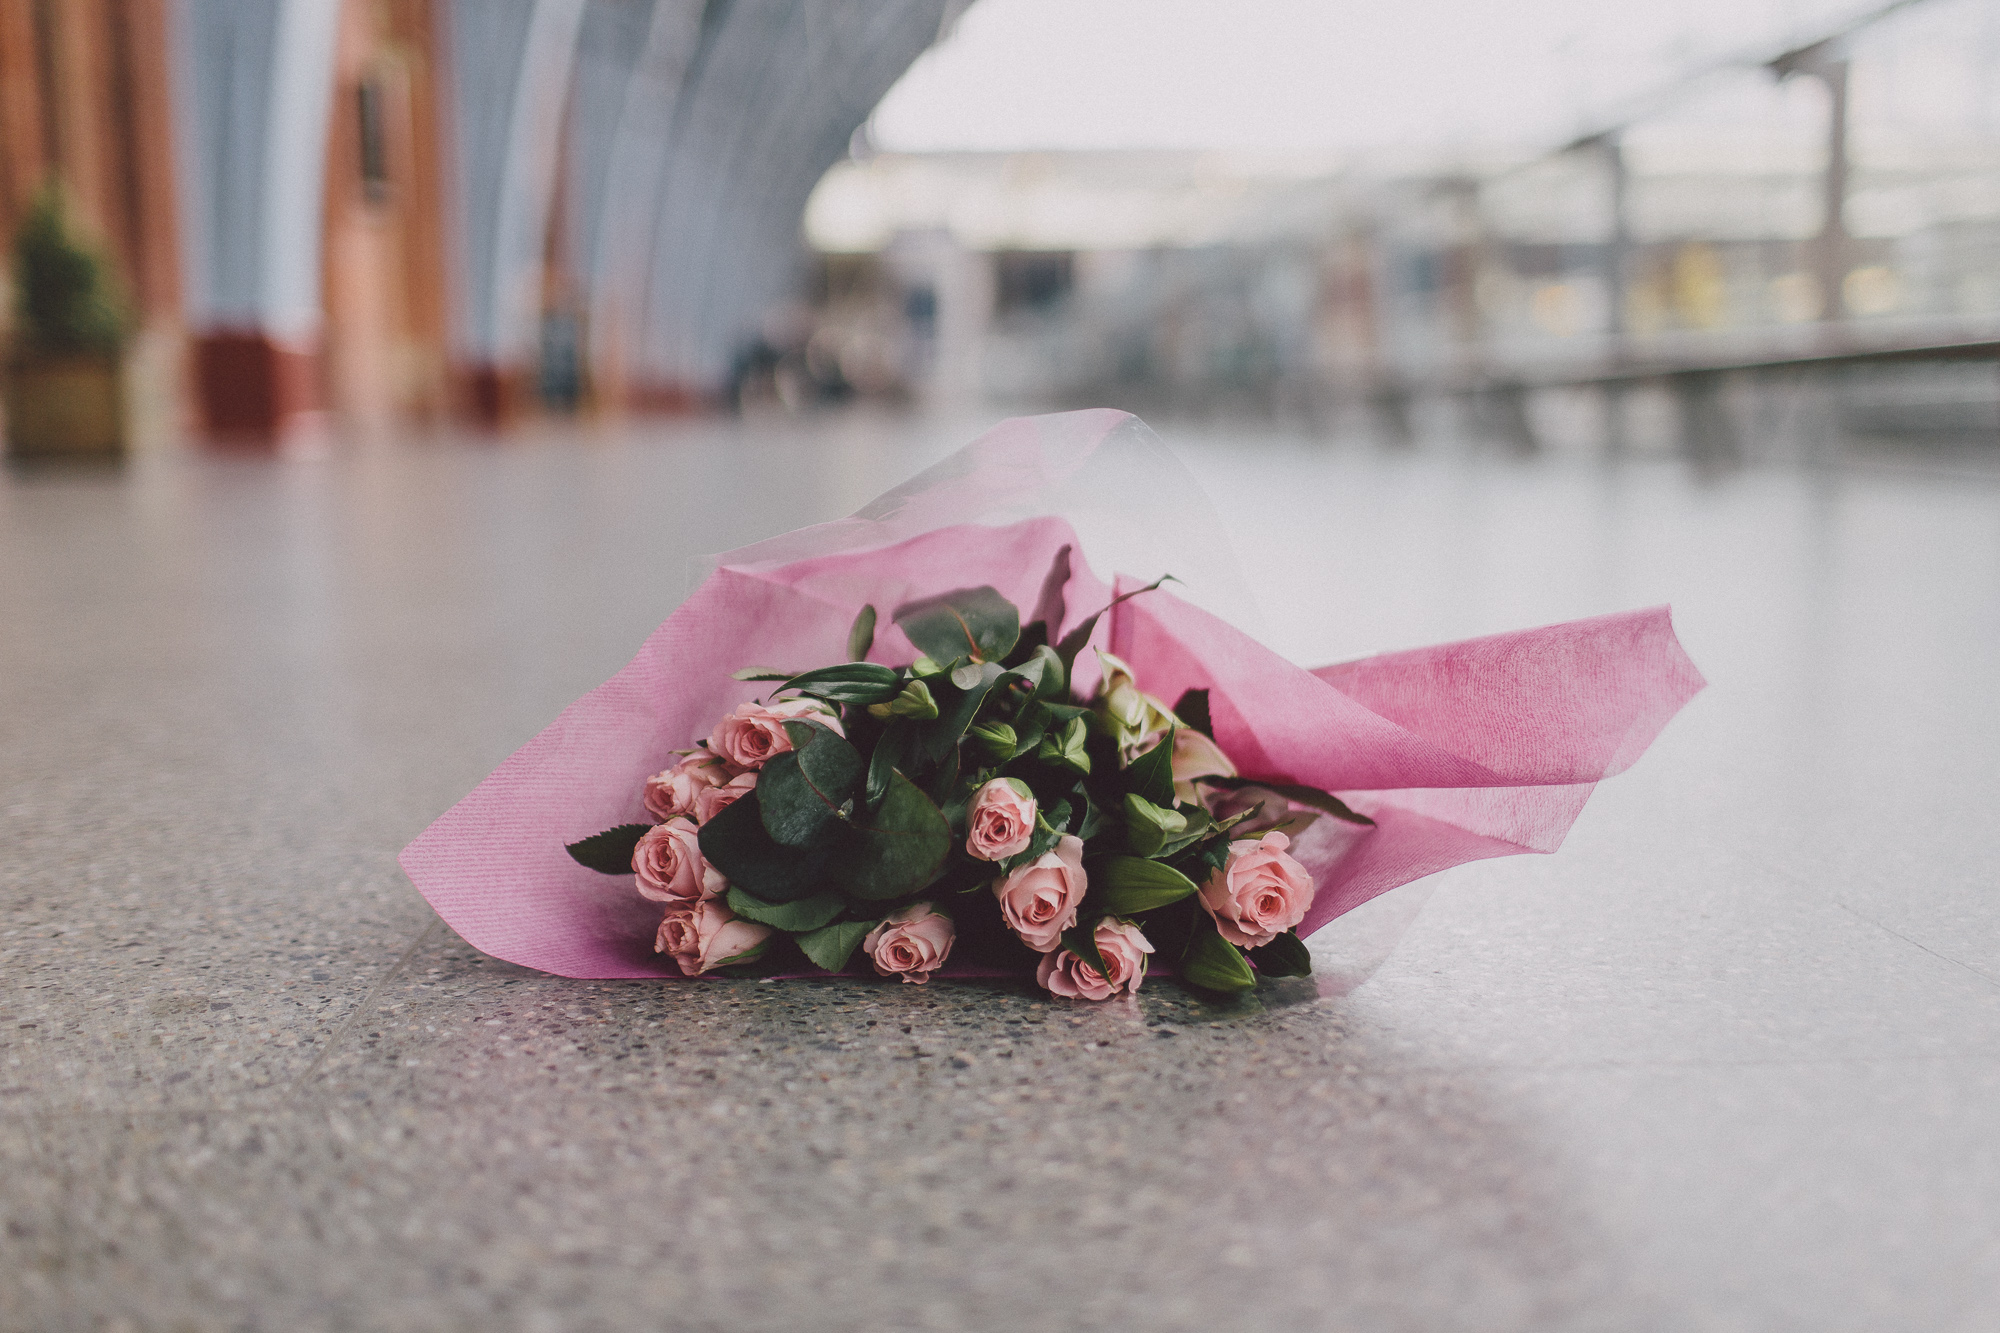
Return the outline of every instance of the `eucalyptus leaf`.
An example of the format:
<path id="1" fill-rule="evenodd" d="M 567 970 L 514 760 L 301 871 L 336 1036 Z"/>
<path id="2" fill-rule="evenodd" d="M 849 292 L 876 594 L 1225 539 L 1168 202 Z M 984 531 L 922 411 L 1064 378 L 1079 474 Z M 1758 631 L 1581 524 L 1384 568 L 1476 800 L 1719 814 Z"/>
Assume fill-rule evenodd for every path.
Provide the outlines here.
<path id="1" fill-rule="evenodd" d="M 792 902 L 812 895 L 822 878 L 823 857 L 777 843 L 764 828 L 758 791 L 754 790 L 717 813 L 700 829 L 699 843 L 703 856 L 732 883 L 769 902 Z"/>
<path id="2" fill-rule="evenodd" d="M 1018 609 L 990 585 L 961 589 L 906 604 L 898 608 L 892 617 L 919 651 L 942 662 L 966 657 L 976 662 L 1001 662 L 1014 646 L 1019 636 L 1021 623 Z"/>
<path id="3" fill-rule="evenodd" d="M 1275 978 L 1311 975 L 1312 961 L 1309 949 L 1294 930 L 1287 930 L 1265 945 L 1250 950 L 1248 956 L 1261 976 Z"/>
<path id="4" fill-rule="evenodd" d="M 959 690 L 972 690 L 982 679 L 982 663 L 972 661 L 968 661 L 953 668 L 949 673 L 950 682 Z"/>
<path id="5" fill-rule="evenodd" d="M 738 885 L 731 885 L 726 894 L 726 903 L 739 917 L 794 933 L 819 929 L 840 914 L 847 903 L 837 894 L 825 891 L 792 902 L 772 903 L 760 899 Z"/>
<path id="6" fill-rule="evenodd" d="M 864 767 L 860 756 L 846 740 L 821 724 L 789 720 L 784 724 L 795 748 L 768 759 L 760 772 L 756 788 L 765 829 L 778 844 L 800 848 L 811 845 L 839 815 L 842 806 L 857 797 Z"/>
<path id="7" fill-rule="evenodd" d="M 1241 951 L 1218 934 L 1205 915 L 1197 923 L 1182 959 L 1179 974 L 1182 981 L 1212 991 L 1229 993 L 1255 988 L 1256 979 Z"/>
<path id="8" fill-rule="evenodd" d="M 795 942 L 815 965 L 829 972 L 841 972 L 846 966 L 856 948 L 878 921 L 850 921 L 833 924 L 795 935 Z"/>
<path id="9" fill-rule="evenodd" d="M 1089 871 L 1092 884 L 1102 890 L 1106 910 L 1113 915 L 1127 916 L 1145 912 L 1186 898 L 1196 893 L 1199 887 L 1185 875 L 1162 862 L 1141 857 L 1117 855 L 1092 861 Z"/>
<path id="10" fill-rule="evenodd" d="M 848 658 L 856 662 L 865 659 L 872 646 L 877 622 L 877 612 L 873 604 L 865 604 L 852 624 L 847 643 Z"/>
<path id="11" fill-rule="evenodd" d="M 1277 793 L 1292 801 L 1326 813 L 1350 823 L 1373 827 L 1376 821 L 1353 810 L 1331 793 L 1315 787 L 1248 778 L 1205 775 L 1194 780 L 1200 783 L 1233 790 L 1245 787 L 1260 787 Z"/>
<path id="12" fill-rule="evenodd" d="M 646 822 L 618 826 L 567 845 L 565 850 L 581 865 L 604 874 L 629 874 L 633 872 L 633 856 L 637 843 L 655 826 Z"/>
<path id="13" fill-rule="evenodd" d="M 951 828 L 936 804 L 899 771 L 892 771 L 880 807 L 853 820 L 841 845 L 830 859 L 829 871 L 837 884 L 855 897 L 880 901 L 906 896 L 926 887 L 941 871 L 952 846 Z"/>

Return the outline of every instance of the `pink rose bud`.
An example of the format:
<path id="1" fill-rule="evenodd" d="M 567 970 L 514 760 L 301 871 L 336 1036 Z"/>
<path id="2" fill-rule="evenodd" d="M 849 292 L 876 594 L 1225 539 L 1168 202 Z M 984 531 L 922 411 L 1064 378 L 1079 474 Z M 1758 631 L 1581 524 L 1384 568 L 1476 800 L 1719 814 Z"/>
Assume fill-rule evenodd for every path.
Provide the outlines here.
<path id="1" fill-rule="evenodd" d="M 709 739 L 709 747 L 739 771 L 755 770 L 774 755 L 792 750 L 791 740 L 783 725 L 786 720 L 808 720 L 826 725 L 838 734 L 844 734 L 837 718 L 825 705 L 810 699 L 789 699 L 767 706 L 752 702 L 741 705 L 717 724 Z"/>
<path id="2" fill-rule="evenodd" d="M 1045 954 L 1059 947 L 1061 933 L 1076 923 L 1078 909 L 1087 889 L 1087 877 L 1082 865 L 1083 841 L 1075 836 L 1062 835 L 1053 850 L 995 882 L 994 890 L 1007 925 L 1032 949 Z"/>
<path id="3" fill-rule="evenodd" d="M 695 800 L 695 817 L 698 823 L 705 824 L 721 811 L 755 788 L 758 778 L 756 771 L 737 775 L 721 786 L 711 787 L 698 793 Z"/>
<path id="4" fill-rule="evenodd" d="M 1037 983 L 1055 995 L 1092 1000 L 1105 1000 L 1122 990 L 1134 994 L 1140 985 L 1147 967 L 1146 955 L 1154 950 L 1137 925 L 1107 916 L 1094 928 L 1094 939 L 1109 975 L 1104 975 L 1067 948 L 1045 954 L 1038 969 Z"/>
<path id="5" fill-rule="evenodd" d="M 929 902 L 920 902 L 901 909 L 884 918 L 862 941 L 862 949 L 872 960 L 879 975 L 900 977 L 904 983 L 925 984 L 933 972 L 946 961 L 955 939 L 955 924 L 950 917 L 936 911 Z"/>
<path id="6" fill-rule="evenodd" d="M 751 961 L 774 932 L 771 927 L 738 918 L 719 900 L 710 898 L 692 902 L 678 902 L 668 908 L 656 936 L 656 952 L 670 954 L 685 975 L 697 976 L 731 960 Z"/>
<path id="7" fill-rule="evenodd" d="M 1306 868 L 1286 852 L 1291 840 L 1284 833 L 1273 831 L 1256 840 L 1233 840 L 1225 868 L 1212 874 L 1200 888 L 1199 899 L 1225 940 L 1244 948 L 1260 947 L 1300 922 L 1313 901 L 1316 886 Z"/>
<path id="8" fill-rule="evenodd" d="M 697 749 L 667 770 L 647 779 L 644 796 L 645 809 L 658 822 L 696 815 L 698 797 L 703 792 L 728 782 L 732 775 L 724 760 L 705 747 Z"/>
<path id="9" fill-rule="evenodd" d="M 685 819 L 676 819 L 651 828 L 634 847 L 633 866 L 639 894 L 656 901 L 683 902 L 717 898 L 727 890 L 727 881 L 701 854 L 696 826 Z"/>
<path id="10" fill-rule="evenodd" d="M 968 809 L 969 832 L 966 849 L 971 857 L 988 861 L 999 861 L 1024 851 L 1032 839 L 1037 815 L 1037 801 L 1012 780 L 997 777 L 981 786 L 975 794 Z"/>

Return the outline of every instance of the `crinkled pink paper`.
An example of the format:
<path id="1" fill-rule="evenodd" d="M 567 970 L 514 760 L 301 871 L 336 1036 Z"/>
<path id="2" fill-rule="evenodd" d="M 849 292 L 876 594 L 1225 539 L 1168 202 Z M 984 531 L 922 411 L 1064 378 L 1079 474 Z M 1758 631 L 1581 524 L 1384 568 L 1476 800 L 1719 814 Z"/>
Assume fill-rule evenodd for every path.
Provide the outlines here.
<path id="1" fill-rule="evenodd" d="M 400 864 L 443 919 L 476 948 L 511 962 L 575 978 L 678 976 L 652 949 L 660 908 L 638 897 L 627 880 L 590 872 L 569 859 L 564 844 L 617 824 L 643 820 L 642 782 L 704 736 L 717 717 L 765 688 L 729 678 L 743 665 L 802 669 L 841 660 L 850 622 L 866 602 L 885 614 L 870 657 L 894 665 L 915 655 L 886 613 L 907 599 L 989 583 L 1020 606 L 1032 608 L 1058 549 L 1073 547 L 1064 630 L 1103 605 L 1113 593 L 1091 565 L 1117 572 L 1120 589 L 1172 570 L 1187 597 L 1164 590 L 1133 599 L 1099 624 L 1093 640 L 1131 662 L 1144 689 L 1172 703 L 1187 688 L 1209 688 L 1216 739 L 1246 775 L 1331 789 L 1378 822 L 1373 829 L 1320 819 L 1294 849 L 1313 872 L 1319 891 L 1301 930 L 1306 934 L 1389 889 L 1471 859 L 1557 849 L 1597 781 L 1628 768 L 1703 681 L 1677 642 L 1664 607 L 1303 670 L 1232 625 L 1256 619 L 1227 555 L 1202 556 L 1176 534 L 1219 530 L 1192 480 L 1136 417 L 1105 410 L 1013 419 L 853 516 L 717 556 L 707 578 L 615 677 L 572 705 L 404 850 Z M 1130 502 L 1134 476 L 1146 478 L 1144 504 Z M 1089 655 L 1079 660 L 1079 687 L 1089 683 Z"/>

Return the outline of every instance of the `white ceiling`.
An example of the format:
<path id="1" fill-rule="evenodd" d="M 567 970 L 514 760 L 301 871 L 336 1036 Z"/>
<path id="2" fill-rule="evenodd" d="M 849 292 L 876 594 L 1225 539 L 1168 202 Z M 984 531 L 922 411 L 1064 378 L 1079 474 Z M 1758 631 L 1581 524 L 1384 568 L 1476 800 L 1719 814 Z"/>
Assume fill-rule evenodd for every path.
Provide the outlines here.
<path id="1" fill-rule="evenodd" d="M 872 125 L 877 144 L 894 150 L 1164 148 L 1328 150 L 1539 143 L 1566 138 L 1629 99 L 1725 57 L 1777 51 L 1878 7 L 1881 0 L 1677 0 L 1670 4 L 1607 3 L 1601 0 L 1193 0 L 977 0 L 949 39 L 917 62 L 880 105 Z"/>

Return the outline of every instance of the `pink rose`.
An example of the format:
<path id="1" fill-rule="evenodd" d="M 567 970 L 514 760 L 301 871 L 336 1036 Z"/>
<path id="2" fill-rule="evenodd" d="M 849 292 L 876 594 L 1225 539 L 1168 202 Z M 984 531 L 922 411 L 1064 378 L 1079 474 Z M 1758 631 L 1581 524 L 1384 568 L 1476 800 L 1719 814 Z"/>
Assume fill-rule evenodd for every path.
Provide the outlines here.
<path id="1" fill-rule="evenodd" d="M 1315 886 L 1306 868 L 1286 852 L 1291 840 L 1283 832 L 1271 831 L 1256 840 L 1233 840 L 1225 869 L 1213 873 L 1198 891 L 1202 907 L 1213 917 L 1219 933 L 1230 942 L 1244 948 L 1260 947 L 1300 922 L 1314 899 Z"/>
<path id="2" fill-rule="evenodd" d="M 1087 888 L 1087 878 L 1082 866 L 1083 841 L 1075 836 L 1062 835 L 1054 849 L 993 884 L 1005 922 L 1032 949 L 1045 954 L 1059 947 L 1061 933 L 1075 924 L 1078 908 Z"/>
<path id="3" fill-rule="evenodd" d="M 773 928 L 738 918 L 718 899 L 705 899 L 671 906 L 660 924 L 656 940 L 656 952 L 670 954 L 685 975 L 697 976 L 732 960 L 750 961 L 745 955 L 755 956 L 773 933 Z"/>
<path id="4" fill-rule="evenodd" d="M 889 915 L 863 939 L 862 948 L 871 958 L 879 975 L 900 976 L 904 983 L 924 984 L 949 955 L 955 938 L 955 924 L 950 917 L 936 911 L 929 902 L 920 902 L 901 909 Z"/>
<path id="5" fill-rule="evenodd" d="M 819 701 L 801 698 L 787 700 L 767 706 L 751 702 L 742 705 L 715 725 L 708 745 L 739 772 L 756 769 L 772 757 L 794 748 L 783 724 L 785 720 L 810 720 L 827 726 L 837 733 L 844 734 L 837 718 Z"/>
<path id="6" fill-rule="evenodd" d="M 651 828 L 634 847 L 633 864 L 639 894 L 656 901 L 681 902 L 716 898 L 727 890 L 727 880 L 706 861 L 700 850 L 696 826 L 685 819 L 676 819 Z"/>
<path id="7" fill-rule="evenodd" d="M 756 771 L 737 775 L 721 786 L 709 787 L 698 793 L 695 799 L 695 815 L 697 822 L 705 824 L 718 813 L 755 788 L 758 777 Z"/>
<path id="8" fill-rule="evenodd" d="M 1107 916 L 1096 926 L 1093 937 L 1110 975 L 1104 975 L 1069 949 L 1045 954 L 1038 969 L 1037 983 L 1054 994 L 1091 1000 L 1105 1000 L 1122 990 L 1134 994 L 1139 987 L 1147 967 L 1146 955 L 1155 951 L 1137 925 Z"/>
<path id="9" fill-rule="evenodd" d="M 644 796 L 645 809 L 658 822 L 696 814 L 698 796 L 703 792 L 729 781 L 732 775 L 725 762 L 706 747 L 697 749 L 667 770 L 647 779 Z"/>
<path id="10" fill-rule="evenodd" d="M 1010 779 L 996 778 L 979 787 L 968 809 L 969 832 L 966 849 L 971 857 L 988 861 L 999 861 L 1024 851 L 1033 837 L 1037 814 L 1036 802 L 1031 794 L 1026 794 Z"/>

